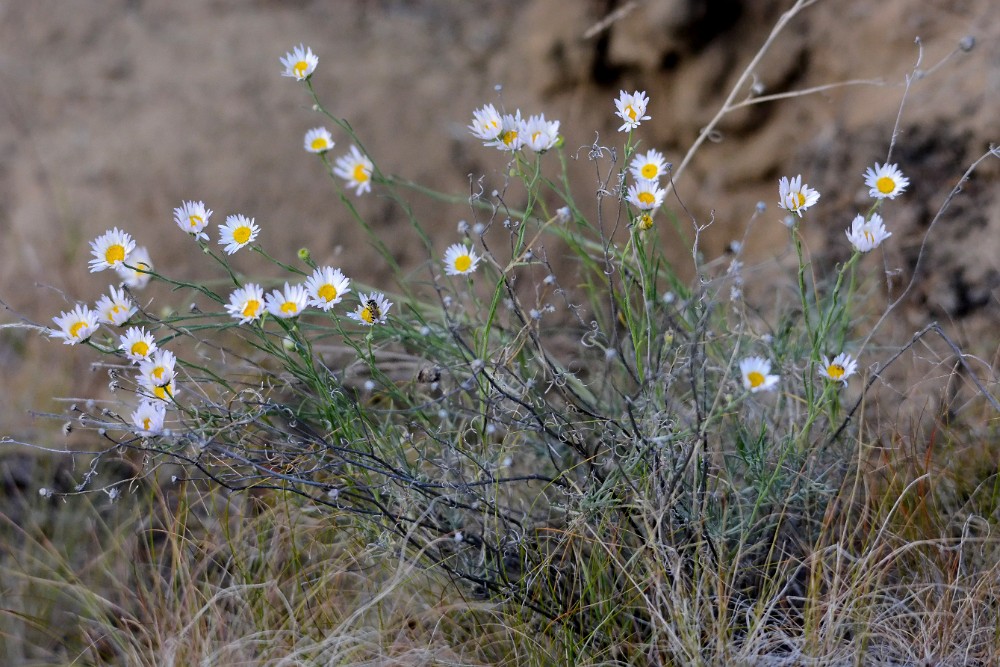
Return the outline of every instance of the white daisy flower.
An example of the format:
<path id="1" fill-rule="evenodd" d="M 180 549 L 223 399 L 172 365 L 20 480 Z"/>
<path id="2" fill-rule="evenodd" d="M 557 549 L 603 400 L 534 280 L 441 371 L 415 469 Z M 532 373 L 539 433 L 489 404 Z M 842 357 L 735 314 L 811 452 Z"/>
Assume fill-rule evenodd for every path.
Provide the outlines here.
<path id="1" fill-rule="evenodd" d="M 265 304 L 267 311 L 277 318 L 286 319 L 298 316 L 308 305 L 308 296 L 304 285 L 297 285 L 291 286 L 286 282 L 283 290 L 275 290 L 266 297 Z"/>
<path id="2" fill-rule="evenodd" d="M 120 343 L 119 347 L 130 361 L 137 364 L 150 359 L 152 355 L 159 349 L 151 333 L 140 327 L 130 327 L 126 332 L 120 336 Z"/>
<path id="3" fill-rule="evenodd" d="M 311 153 L 321 154 L 333 148 L 335 143 L 330 132 L 324 127 L 312 128 L 305 134 L 304 141 L 304 146 L 305 150 Z"/>
<path id="4" fill-rule="evenodd" d="M 373 292 L 368 295 L 361 298 L 361 303 L 354 312 L 348 313 L 348 316 L 364 325 L 371 326 L 377 323 L 382 324 L 387 321 L 387 313 L 393 304 L 387 300 L 382 293 Z"/>
<path id="5" fill-rule="evenodd" d="M 884 240 L 893 234 L 886 231 L 882 218 L 878 213 L 873 213 L 867 221 L 862 214 L 857 215 L 852 222 L 851 229 L 845 232 L 847 237 L 855 249 L 859 252 L 866 253 L 879 246 Z"/>
<path id="6" fill-rule="evenodd" d="M 558 141 L 559 121 L 546 121 L 544 114 L 531 116 L 523 125 L 524 144 L 536 152 L 544 152 L 554 147 Z"/>
<path id="7" fill-rule="evenodd" d="M 625 122 L 617 129 L 620 131 L 630 131 L 636 128 L 643 121 L 652 118 L 646 114 L 647 105 L 649 100 L 646 96 L 645 91 L 635 91 L 631 94 L 627 94 L 621 89 L 619 98 L 615 102 L 617 110 L 617 115 Z"/>
<path id="8" fill-rule="evenodd" d="M 225 246 L 224 250 L 227 254 L 231 255 L 255 240 L 259 233 L 260 229 L 255 223 L 253 218 L 248 218 L 241 214 L 228 216 L 224 225 L 219 226 L 220 237 L 218 243 Z"/>
<path id="9" fill-rule="evenodd" d="M 309 300 L 309 304 L 328 312 L 333 306 L 341 302 L 344 295 L 350 292 L 349 280 L 339 269 L 335 269 L 329 266 L 318 267 L 305 282 L 305 287 Z"/>
<path id="10" fill-rule="evenodd" d="M 148 251 L 145 247 L 136 247 L 128 256 L 127 260 L 122 264 L 117 266 L 115 270 L 126 286 L 133 289 L 142 289 L 148 284 L 152 276 L 149 272 L 153 271 L 153 266 Z"/>
<path id="11" fill-rule="evenodd" d="M 484 145 L 493 147 L 503 151 L 517 151 L 524 145 L 525 131 L 525 124 L 521 117 L 521 113 L 519 109 L 513 115 L 509 114 L 502 115 L 501 132 L 494 140 Z"/>
<path id="12" fill-rule="evenodd" d="M 467 127 L 472 134 L 485 142 L 492 142 L 497 139 L 502 131 L 502 117 L 492 103 L 481 108 L 474 111 L 474 116 L 472 124 Z M 487 143 L 487 145 L 492 145 L 492 143 Z"/>
<path id="13" fill-rule="evenodd" d="M 477 266 L 481 259 L 474 250 L 461 244 L 454 244 L 447 248 L 444 257 L 445 272 L 449 275 L 454 275 L 471 274 L 476 270 Z"/>
<path id="14" fill-rule="evenodd" d="M 874 168 L 869 167 L 865 174 L 865 184 L 870 188 L 869 195 L 877 199 L 893 199 L 904 191 L 909 184 L 909 179 L 905 177 L 895 164 L 890 164 L 881 165 L 876 161 Z"/>
<path id="15" fill-rule="evenodd" d="M 630 172 L 635 179 L 657 180 L 662 176 L 667 169 L 667 164 L 664 155 L 654 149 L 651 149 L 643 154 L 637 154 L 632 160 L 630 166 Z"/>
<path id="16" fill-rule="evenodd" d="M 161 348 L 152 353 L 149 358 L 139 363 L 139 370 L 140 384 L 149 388 L 162 387 L 169 385 L 175 378 L 176 357 L 171 351 Z"/>
<path id="17" fill-rule="evenodd" d="M 740 369 L 743 382 L 744 388 L 755 393 L 761 391 L 769 391 L 774 389 L 779 379 L 777 375 L 769 375 L 771 367 L 771 362 L 761 357 L 748 357 L 740 361 Z"/>
<path id="18" fill-rule="evenodd" d="M 84 304 L 79 304 L 72 310 L 68 312 L 61 312 L 59 316 L 52 318 L 59 330 L 49 330 L 50 337 L 63 339 L 64 344 L 76 344 L 86 341 L 99 327 L 99 314 Z"/>
<path id="19" fill-rule="evenodd" d="M 305 80 L 314 72 L 318 64 L 318 57 L 314 54 L 310 48 L 300 44 L 279 60 L 286 70 L 282 72 L 282 76 L 295 78 L 297 80 Z"/>
<path id="20" fill-rule="evenodd" d="M 224 307 L 231 316 L 239 320 L 240 325 L 253 321 L 261 317 L 265 311 L 264 304 L 265 299 L 262 288 L 258 284 L 249 283 L 244 286 L 235 290 L 230 294 L 229 301 Z"/>
<path id="21" fill-rule="evenodd" d="M 658 182 L 644 179 L 640 179 L 628 187 L 626 201 L 641 210 L 652 210 L 658 207 L 663 203 L 665 195 L 665 190 L 659 187 Z"/>
<path id="22" fill-rule="evenodd" d="M 206 208 L 203 202 L 186 201 L 180 206 L 173 210 L 175 223 L 184 231 L 192 235 L 197 239 L 201 239 L 208 240 L 208 235 L 202 232 L 208 224 L 213 211 Z"/>
<path id="23" fill-rule="evenodd" d="M 133 303 L 125 289 L 121 289 L 111 286 L 109 295 L 102 296 L 95 305 L 101 322 L 118 326 L 124 325 L 138 309 Z"/>
<path id="24" fill-rule="evenodd" d="M 352 145 L 350 154 L 337 158 L 333 171 L 334 174 L 346 180 L 347 189 L 355 188 L 358 196 L 371 190 L 371 177 L 374 167 L 372 161 L 361 153 L 356 146 Z"/>
<path id="25" fill-rule="evenodd" d="M 854 374 L 857 369 L 857 362 L 847 352 L 836 356 L 832 361 L 826 356 L 823 357 L 823 367 L 819 373 L 830 380 L 842 382 L 845 386 L 847 383 L 847 378 Z"/>
<path id="26" fill-rule="evenodd" d="M 802 183 L 802 175 L 798 175 L 790 180 L 786 177 L 782 177 L 779 181 L 779 207 L 801 216 L 803 211 L 816 203 L 820 197 L 819 192 Z"/>
<path id="27" fill-rule="evenodd" d="M 164 403 L 143 400 L 135 411 L 131 413 L 132 424 L 136 427 L 138 435 L 148 436 L 161 434 L 163 430 L 163 425 L 166 414 L 166 407 Z"/>
<path id="28" fill-rule="evenodd" d="M 117 227 L 108 231 L 90 243 L 92 254 L 94 258 L 89 261 L 90 272 L 98 272 L 109 268 L 114 269 L 123 264 L 135 247 L 135 242 L 128 233 L 120 230 Z"/>

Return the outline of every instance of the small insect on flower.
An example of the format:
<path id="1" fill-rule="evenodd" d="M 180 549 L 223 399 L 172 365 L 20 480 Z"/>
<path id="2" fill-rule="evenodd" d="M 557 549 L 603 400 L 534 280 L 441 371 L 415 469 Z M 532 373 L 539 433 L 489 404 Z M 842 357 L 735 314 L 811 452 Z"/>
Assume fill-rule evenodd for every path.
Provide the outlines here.
<path id="1" fill-rule="evenodd" d="M 744 388 L 754 393 L 761 391 L 769 391 L 774 389 L 780 377 L 776 375 L 770 375 L 771 363 L 770 361 L 761 357 L 748 357 L 740 361 L 740 369 L 743 382 Z"/>
<path id="2" fill-rule="evenodd" d="M 206 208 L 204 202 L 184 201 L 181 206 L 174 209 L 173 211 L 175 223 L 184 231 L 199 239 L 208 240 L 208 235 L 202 232 L 208 224 L 213 211 Z"/>
<path id="3" fill-rule="evenodd" d="M 163 387 L 168 385 L 174 380 L 175 372 L 176 357 L 171 351 L 164 349 L 158 349 L 146 360 L 139 363 L 140 383 L 148 387 Z"/>
<path id="4" fill-rule="evenodd" d="M 115 269 L 123 264 L 135 247 L 135 242 L 128 233 L 120 230 L 116 227 L 90 242 L 91 250 L 94 258 L 89 261 L 90 272 L 96 272 L 111 268 Z"/>
<path id="5" fill-rule="evenodd" d="M 159 348 L 149 359 L 139 363 L 139 372 L 136 379 L 142 396 L 163 401 L 172 401 L 177 395 L 175 364 L 177 359 L 171 351 Z"/>
<path id="6" fill-rule="evenodd" d="M 137 376 L 139 395 L 144 398 L 154 400 L 166 402 L 173 402 L 176 398 L 179 391 L 175 379 L 172 379 L 164 385 L 155 385 L 150 382 L 143 375 Z"/>
<path id="7" fill-rule="evenodd" d="M 853 247 L 859 252 L 866 253 L 877 247 L 887 238 L 893 234 L 887 232 L 882 219 L 878 213 L 873 213 L 869 219 L 865 220 L 864 216 L 860 214 L 853 219 L 851 228 L 845 232 Z"/>
<path id="8" fill-rule="evenodd" d="M 152 276 L 149 272 L 154 269 L 147 249 L 140 246 L 135 248 L 121 265 L 117 266 L 115 270 L 125 285 L 132 289 L 142 289 L 148 284 Z"/>
<path id="9" fill-rule="evenodd" d="M 228 216 L 224 225 L 219 226 L 220 237 L 218 243 L 225 246 L 224 250 L 227 254 L 231 255 L 255 240 L 259 233 L 260 229 L 255 223 L 253 218 L 248 218 L 241 214 Z"/>
<path id="10" fill-rule="evenodd" d="M 85 305 L 79 304 L 72 310 L 68 312 L 61 312 L 59 316 L 52 318 L 59 330 L 49 330 L 49 336 L 55 338 L 62 338 L 64 343 L 72 345 L 86 341 L 99 328 L 99 314 Z"/>
<path id="11" fill-rule="evenodd" d="M 357 321 L 364 325 L 371 326 L 377 323 L 384 324 L 387 320 L 387 313 L 393 304 L 387 300 L 383 294 L 376 292 L 372 292 L 366 296 L 362 296 L 360 304 L 354 312 L 348 313 L 348 317 Z"/>
<path id="12" fill-rule="evenodd" d="M 878 199 L 893 199 L 904 191 L 909 184 L 909 179 L 905 177 L 895 164 L 889 164 L 881 165 L 876 161 L 874 168 L 870 167 L 865 172 L 865 183 L 869 188 L 869 196 Z"/>
<path id="13" fill-rule="evenodd" d="M 244 286 L 235 290 L 230 294 L 229 303 L 224 306 L 227 312 L 243 324 L 253 321 L 261 317 L 265 311 L 264 306 L 264 297 L 262 288 L 258 284 L 249 283 Z"/>
<path id="14" fill-rule="evenodd" d="M 519 108 L 514 114 L 506 114 L 502 116 L 501 123 L 501 131 L 495 140 L 485 143 L 486 146 L 498 148 L 498 150 L 514 152 L 522 148 L 525 143 L 526 131 L 526 127 L 525 123 L 522 119 Z"/>
<path id="15" fill-rule="evenodd" d="M 166 405 L 159 401 L 155 402 L 147 400 L 143 400 L 135 411 L 131 413 L 132 422 L 136 429 L 138 434 L 144 436 L 157 435 L 163 432 L 163 428 L 166 412 Z"/>
<path id="16" fill-rule="evenodd" d="M 638 127 L 641 121 L 648 120 L 652 117 L 646 115 L 647 104 L 649 100 L 644 91 L 635 91 L 631 94 L 628 94 L 622 89 L 619 97 L 615 102 L 617 110 L 617 114 L 624 122 L 618 129 L 618 131 L 630 131 Z"/>
<path id="17" fill-rule="evenodd" d="M 663 203 L 665 195 L 665 190 L 659 187 L 658 182 L 651 180 L 641 179 L 628 187 L 626 201 L 641 210 L 646 211 L 652 210 L 657 208 Z"/>
<path id="18" fill-rule="evenodd" d="M 820 197 L 819 192 L 802 183 L 802 175 L 798 175 L 790 180 L 786 177 L 782 177 L 779 181 L 779 207 L 801 216 L 803 211 L 816 203 Z"/>
<path id="19" fill-rule="evenodd" d="M 285 69 L 281 76 L 294 78 L 299 81 L 307 79 L 315 70 L 318 64 L 318 57 L 313 53 L 311 49 L 301 44 L 291 51 L 286 53 L 280 60 Z"/>
<path id="20" fill-rule="evenodd" d="M 346 187 L 356 189 L 356 195 L 360 195 L 371 190 L 371 177 L 374 167 L 372 161 L 361 153 L 356 146 L 352 145 L 350 154 L 338 157 L 332 172 L 346 181 Z"/>
<path id="21" fill-rule="evenodd" d="M 329 266 L 318 267 L 305 282 L 305 287 L 309 300 L 309 305 L 328 311 L 335 305 L 341 302 L 344 295 L 350 292 L 349 280 L 339 269 L 335 269 Z"/>
<path id="22" fill-rule="evenodd" d="M 857 369 L 857 362 L 848 353 L 841 353 L 835 357 L 832 361 L 826 356 L 823 357 L 823 367 L 820 372 L 823 376 L 832 381 L 838 381 L 847 384 L 847 378 L 854 374 Z"/>
<path id="23" fill-rule="evenodd" d="M 560 121 L 546 121 L 544 114 L 531 116 L 523 125 L 524 139 L 524 145 L 539 153 L 544 152 L 557 145 Z"/>
<path id="24" fill-rule="evenodd" d="M 630 172 L 634 179 L 657 180 L 664 174 L 667 169 L 667 163 L 663 154 L 653 149 L 651 149 L 643 154 L 637 154 L 632 160 L 630 164 Z"/>
<path id="25" fill-rule="evenodd" d="M 653 217 L 647 210 L 634 218 L 634 224 L 637 229 L 641 231 L 647 231 L 653 227 L 654 223 Z"/>
<path id="26" fill-rule="evenodd" d="M 499 136 L 502 131 L 502 116 L 496 109 L 493 104 L 488 104 L 479 109 L 475 110 L 472 124 L 467 127 L 474 136 L 486 142 L 486 145 L 491 145 Z"/>
<path id="27" fill-rule="evenodd" d="M 304 141 L 304 146 L 305 150 L 311 153 L 321 154 L 333 148 L 335 143 L 330 132 L 324 127 L 312 128 L 305 134 Z"/>
<path id="28" fill-rule="evenodd" d="M 308 297 L 304 285 L 297 285 L 291 286 L 286 282 L 283 290 L 275 290 L 266 297 L 265 304 L 268 312 L 275 317 L 285 319 L 296 317 L 308 306 Z"/>
<path id="29" fill-rule="evenodd" d="M 461 244 L 454 244 L 447 248 L 444 257 L 445 272 L 449 275 L 460 275 L 473 273 L 476 269 L 481 259 L 476 253 L 474 249 L 465 246 Z"/>
<path id="30" fill-rule="evenodd" d="M 137 364 L 150 359 L 152 354 L 159 349 L 151 333 L 140 327 L 130 327 L 125 334 L 121 335 L 119 348 L 124 352 L 126 357 L 132 362 Z"/>
<path id="31" fill-rule="evenodd" d="M 134 304 L 125 290 L 110 286 L 110 295 L 103 295 L 96 304 L 96 309 L 99 314 L 101 322 L 118 326 L 124 325 L 138 309 Z"/>

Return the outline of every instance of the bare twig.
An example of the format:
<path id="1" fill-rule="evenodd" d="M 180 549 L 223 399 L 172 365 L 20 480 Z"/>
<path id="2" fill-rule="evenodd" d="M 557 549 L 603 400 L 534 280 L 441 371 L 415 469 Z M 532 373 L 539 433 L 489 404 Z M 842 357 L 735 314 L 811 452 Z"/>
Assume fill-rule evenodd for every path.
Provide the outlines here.
<path id="1" fill-rule="evenodd" d="M 795 4 L 780 17 L 765 42 L 761 47 L 735 83 L 726 99 L 712 120 L 700 131 L 699 135 L 687 152 L 680 164 L 674 172 L 674 178 L 666 187 L 666 191 L 670 191 L 701 146 L 712 134 L 722 118 L 732 110 L 734 101 L 754 72 L 763 57 L 789 22 L 803 10 L 819 0 L 796 0 Z"/>

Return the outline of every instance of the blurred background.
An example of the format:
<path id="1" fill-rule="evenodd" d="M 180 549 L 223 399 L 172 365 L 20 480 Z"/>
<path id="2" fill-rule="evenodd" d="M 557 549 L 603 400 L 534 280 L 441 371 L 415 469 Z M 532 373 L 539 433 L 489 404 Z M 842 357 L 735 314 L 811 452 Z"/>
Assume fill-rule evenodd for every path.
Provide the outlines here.
<path id="1" fill-rule="evenodd" d="M 677 165 L 791 2 L 735 0 L 479 0 L 356 0 L 352 2 L 293 0 L 100 0 L 68 6 L 63 0 L 0 1 L 0 272 L 0 324 L 23 321 L 45 325 L 79 299 L 91 303 L 107 290 L 109 275 L 87 273 L 88 242 L 113 225 L 125 229 L 150 249 L 158 271 L 196 281 L 218 276 L 171 219 L 181 200 L 205 200 L 216 223 L 237 212 L 256 218 L 270 254 L 293 263 L 297 249 L 308 246 L 317 262 L 338 265 L 354 278 L 390 289 L 390 273 L 340 203 L 320 163 L 301 149 L 304 131 L 322 124 L 302 84 L 281 76 L 280 56 L 302 42 L 321 58 L 312 81 L 328 109 L 351 123 L 383 171 L 450 194 L 464 195 L 481 175 L 487 192 L 502 184 L 505 156 L 483 146 L 465 130 L 474 109 L 488 103 L 560 120 L 578 200 L 591 200 L 598 183 L 586 153 L 594 142 L 622 146 L 612 103 L 619 90 L 647 90 L 652 118 L 637 132 L 644 148 L 657 148 Z M 910 90 L 892 158 L 912 181 L 906 196 L 893 203 L 886 221 L 894 236 L 883 257 L 886 269 L 912 274 L 923 235 L 942 201 L 969 164 L 1000 138 L 1000 9 L 994 0 L 825 0 L 806 9 L 789 25 L 753 73 L 760 92 L 767 95 L 854 79 L 880 80 L 882 85 L 856 85 L 743 109 L 726 117 L 677 184 L 680 198 L 700 223 L 715 218 L 702 240 L 709 260 L 742 236 L 758 200 L 769 206 L 746 244 L 748 261 L 766 260 L 788 241 L 776 204 L 778 177 L 799 174 L 824 195 L 804 226 L 810 249 L 820 264 L 847 257 L 842 230 L 869 204 L 862 176 L 866 166 L 885 160 L 906 77 L 920 61 L 921 75 Z M 984 163 L 928 239 L 918 287 L 906 301 L 905 317 L 915 328 L 939 318 L 959 343 L 995 362 L 1000 278 L 1000 159 Z M 55 397 L 101 397 L 107 393 L 107 375 L 91 368 L 96 352 L 62 345 L 30 330 L 0 330 L 0 436 L 63 447 L 59 420 L 34 419 L 28 411 L 59 412 Z M 401 208 L 376 189 L 355 203 L 406 268 L 429 261 Z M 412 206 L 439 253 L 456 240 L 456 224 L 473 213 L 412 194 Z M 260 257 L 244 252 L 233 259 L 239 271 L 276 275 Z M 177 306 L 178 295 L 150 287 L 148 299 Z M 335 131 L 335 155 L 347 150 L 351 140 Z M 687 251 L 678 243 L 675 254 L 683 269 Z M 667 206 L 686 219 L 674 198 Z"/>

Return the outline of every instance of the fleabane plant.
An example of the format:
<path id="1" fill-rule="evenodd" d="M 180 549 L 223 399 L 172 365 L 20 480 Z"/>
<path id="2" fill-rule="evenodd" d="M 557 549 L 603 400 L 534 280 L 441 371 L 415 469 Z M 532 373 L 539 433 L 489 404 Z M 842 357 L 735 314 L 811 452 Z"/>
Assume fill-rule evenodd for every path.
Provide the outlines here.
<path id="1" fill-rule="evenodd" d="M 699 235 L 709 224 L 690 213 L 683 229 L 672 164 L 660 148 L 643 145 L 643 124 L 664 108 L 639 89 L 607 101 L 607 124 L 625 138 L 614 150 L 594 143 L 588 155 L 601 177 L 595 201 L 583 203 L 569 187 L 561 121 L 488 104 L 467 112 L 468 137 L 496 163 L 493 185 L 484 174 L 472 196 L 432 193 L 445 203 L 463 202 L 467 217 L 448 231 L 426 232 L 404 196 L 427 196 L 429 191 L 380 171 L 376 158 L 347 123 L 325 107 L 312 83 L 320 58 L 303 44 L 280 58 L 281 74 L 308 94 L 324 124 L 288 138 L 319 162 L 348 217 L 359 223 L 386 262 L 370 271 L 346 272 L 303 248 L 296 259 L 272 256 L 266 246 L 277 234 L 299 237 L 294 225 L 268 226 L 265 211 L 231 214 L 211 231 L 212 212 L 203 201 L 187 200 L 173 211 L 174 233 L 199 249 L 219 276 L 197 283 L 159 272 L 128 232 L 114 227 L 92 241 L 91 271 L 114 269 L 122 280 L 93 308 L 81 303 L 53 318 L 52 338 L 86 345 L 115 364 L 120 409 L 87 417 L 113 441 L 102 457 L 129 448 L 169 460 L 232 490 L 260 487 L 292 495 L 311 508 L 344 514 L 389 555 L 405 552 L 494 603 L 506 621 L 527 613 L 568 655 L 610 656 L 625 637 L 634 656 L 653 654 L 666 664 L 688 664 L 680 636 L 701 637 L 706 606 L 691 618 L 679 613 L 685 592 L 710 605 L 721 632 L 737 647 L 772 625 L 809 547 L 830 537 L 828 510 L 857 456 L 858 418 L 840 403 L 864 398 L 866 370 L 878 362 L 852 313 L 861 262 L 893 243 L 891 212 L 884 209 L 911 185 L 898 165 L 875 163 L 856 185 L 874 199 L 838 240 L 847 259 L 817 279 L 803 237 L 826 213 L 819 192 L 799 174 L 776 182 L 777 208 L 787 213 L 788 255 L 798 260 L 779 290 L 758 280 L 741 242 L 731 243 L 728 255 L 706 262 Z M 379 196 L 406 214 L 427 259 L 418 280 L 394 264 L 393 256 L 356 205 L 360 197 Z M 134 297 L 149 282 L 161 282 L 197 301 L 187 309 L 152 304 Z M 247 275 L 232 262 L 266 261 L 278 279 Z M 666 245 L 686 243 L 691 266 L 674 266 L 663 252 Z M 375 284 L 374 275 L 395 274 L 395 284 Z M 753 219 L 766 219 L 767 204 L 755 208 Z"/>

